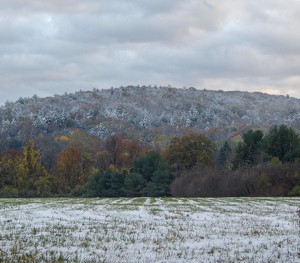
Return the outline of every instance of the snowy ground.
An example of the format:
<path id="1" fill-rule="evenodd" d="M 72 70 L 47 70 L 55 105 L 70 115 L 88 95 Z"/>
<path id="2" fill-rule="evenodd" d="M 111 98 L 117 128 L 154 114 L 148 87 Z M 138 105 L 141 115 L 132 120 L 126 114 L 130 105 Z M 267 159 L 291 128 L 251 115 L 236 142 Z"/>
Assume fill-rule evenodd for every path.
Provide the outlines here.
<path id="1" fill-rule="evenodd" d="M 300 262 L 298 255 L 299 229 L 299 219 L 297 213 L 300 206 L 300 198 L 115 198 L 113 199 L 0 199 L 0 262 L 177 262 Z"/>

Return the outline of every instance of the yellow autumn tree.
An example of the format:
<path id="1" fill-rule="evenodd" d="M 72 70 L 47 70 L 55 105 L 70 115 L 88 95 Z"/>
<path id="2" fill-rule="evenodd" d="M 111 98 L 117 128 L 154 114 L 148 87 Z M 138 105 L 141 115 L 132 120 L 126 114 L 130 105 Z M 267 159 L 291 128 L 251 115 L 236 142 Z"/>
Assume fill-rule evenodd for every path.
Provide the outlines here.
<path id="1" fill-rule="evenodd" d="M 84 183 L 88 181 L 88 180 L 92 175 L 93 171 L 93 167 L 94 161 L 92 158 L 91 154 L 87 153 L 84 153 L 82 159 L 82 179 Z"/>
<path id="2" fill-rule="evenodd" d="M 197 165 L 202 163 L 212 168 L 214 164 L 214 158 L 213 154 L 216 149 L 216 145 L 211 141 L 204 135 L 201 134 L 197 135 L 191 134 L 182 138 L 174 137 L 172 140 L 169 147 L 165 153 L 165 156 L 164 156 L 171 166 L 171 171 L 177 172 L 178 174 L 184 171 L 189 171 L 193 169 Z"/>
<path id="3" fill-rule="evenodd" d="M 16 170 L 17 172 L 18 167 L 23 160 L 24 156 L 22 152 L 11 149 L 1 154 L 0 161 L 0 189 L 5 186 L 7 186 L 11 187 L 15 189 L 17 188 L 17 175 Z"/>
<path id="4" fill-rule="evenodd" d="M 63 135 L 59 136 L 57 136 L 56 135 L 55 140 L 60 140 L 65 142 L 69 141 L 69 138 L 67 136 Z"/>
<path id="5" fill-rule="evenodd" d="M 50 184 L 49 180 L 47 179 L 48 175 L 46 169 L 41 165 L 40 160 L 41 155 L 39 151 L 34 150 L 34 142 L 35 141 L 32 140 L 28 141 L 26 146 L 24 150 L 24 157 L 22 161 L 20 163 L 17 170 L 17 182 L 18 188 L 19 190 L 23 189 L 27 189 L 36 190 L 35 187 L 35 182 L 39 180 L 42 176 L 44 178 L 43 180 L 46 184 Z"/>
<path id="6" fill-rule="evenodd" d="M 81 154 L 77 151 L 72 148 L 68 147 L 63 151 L 58 154 L 58 161 L 57 165 L 55 169 L 55 173 L 59 184 L 60 191 L 67 193 L 77 185 L 81 184 L 83 182 L 82 173 Z M 85 157 L 89 158 L 89 156 Z"/>
<path id="7" fill-rule="evenodd" d="M 168 135 L 170 136 L 163 134 L 156 134 L 154 138 L 152 144 L 155 148 L 159 149 L 166 148 L 170 145 L 171 140 L 176 136 L 174 135 Z"/>
<path id="8" fill-rule="evenodd" d="M 99 141 L 90 137 L 85 133 L 81 131 L 77 130 L 76 129 L 69 137 L 69 142 L 68 147 L 73 149 L 79 152 L 83 155 L 85 153 L 92 153 L 94 152 L 94 148 L 97 144 L 98 142 Z"/>

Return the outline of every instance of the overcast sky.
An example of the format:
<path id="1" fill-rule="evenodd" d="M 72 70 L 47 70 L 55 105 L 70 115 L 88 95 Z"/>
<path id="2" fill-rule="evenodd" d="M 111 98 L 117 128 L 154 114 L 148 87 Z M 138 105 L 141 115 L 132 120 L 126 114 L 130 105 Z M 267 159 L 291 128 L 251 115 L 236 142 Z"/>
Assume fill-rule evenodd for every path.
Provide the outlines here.
<path id="1" fill-rule="evenodd" d="M 131 85 L 170 85 L 179 88 L 192 86 L 199 89 L 258 91 L 274 94 L 287 94 L 300 98 L 300 4 L 298 0 L 140 0 L 0 0 L 0 103 L 16 100 L 20 97 L 31 97 L 35 94 L 41 97 L 84 90 L 92 90 L 94 86 L 99 89 Z"/>

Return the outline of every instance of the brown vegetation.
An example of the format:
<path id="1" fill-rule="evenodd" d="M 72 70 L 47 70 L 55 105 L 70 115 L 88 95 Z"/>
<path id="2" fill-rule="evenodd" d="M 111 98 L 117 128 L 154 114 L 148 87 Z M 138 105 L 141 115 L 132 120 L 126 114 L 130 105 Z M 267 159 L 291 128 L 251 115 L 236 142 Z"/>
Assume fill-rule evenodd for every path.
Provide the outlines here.
<path id="1" fill-rule="evenodd" d="M 300 184 L 300 165 L 291 163 L 277 164 L 268 163 L 260 166 L 247 169 L 243 169 L 234 171 L 218 172 L 212 170 L 207 167 L 200 166 L 190 172 L 185 176 L 175 179 L 171 185 L 171 193 L 173 196 L 192 197 L 218 197 L 241 196 L 285 196 L 295 187 Z"/>

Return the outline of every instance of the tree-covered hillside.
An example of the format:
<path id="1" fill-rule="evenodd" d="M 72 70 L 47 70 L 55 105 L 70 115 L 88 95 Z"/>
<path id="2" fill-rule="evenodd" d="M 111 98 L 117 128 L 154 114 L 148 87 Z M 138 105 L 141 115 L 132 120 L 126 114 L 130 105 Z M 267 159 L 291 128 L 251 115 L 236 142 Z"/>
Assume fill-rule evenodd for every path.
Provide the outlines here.
<path id="1" fill-rule="evenodd" d="M 228 196 L 271 195 L 300 195 L 300 182 L 298 176 L 300 169 L 299 100 L 288 96 L 277 96 L 258 93 L 197 90 L 193 88 L 185 89 L 177 89 L 169 87 L 141 87 L 137 86 L 104 90 L 82 91 L 71 94 L 57 95 L 45 98 L 21 98 L 15 102 L 8 102 L 0 108 L 0 197 L 67 196 L 165 196 L 169 195 L 182 196 Z"/>
<path id="2" fill-rule="evenodd" d="M 0 109 L 0 133 L 13 137 L 22 138 L 27 137 L 31 138 L 38 134 L 70 134 L 73 130 L 80 129 L 88 134 L 102 139 L 123 131 L 127 132 L 134 131 L 144 142 L 152 142 L 156 133 L 153 130 L 166 135 L 174 134 L 180 136 L 188 127 L 200 133 L 211 129 L 219 129 L 223 127 L 235 127 L 241 130 L 254 125 L 258 126 L 275 124 L 279 125 L 284 124 L 292 126 L 300 122 L 300 103 L 299 99 L 283 96 L 270 95 L 257 92 L 253 93 L 234 91 L 230 92 L 190 89 L 178 89 L 170 87 L 131 86 L 125 87 L 88 91 L 84 91 L 44 98 L 39 98 L 35 95 L 31 98 L 21 98 L 15 102 L 7 102 Z M 217 138 L 210 138 L 214 140 L 227 138 L 228 128 L 226 132 L 219 132 Z"/>

